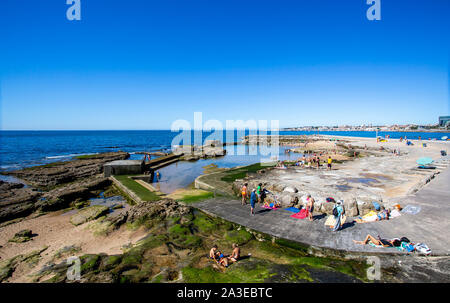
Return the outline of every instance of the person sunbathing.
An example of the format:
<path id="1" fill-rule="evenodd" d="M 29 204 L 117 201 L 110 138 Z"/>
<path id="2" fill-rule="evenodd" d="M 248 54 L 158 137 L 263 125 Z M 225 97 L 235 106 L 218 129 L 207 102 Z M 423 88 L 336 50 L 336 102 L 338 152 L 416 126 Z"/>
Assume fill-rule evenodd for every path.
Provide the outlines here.
<path id="1" fill-rule="evenodd" d="M 372 216 L 356 218 L 355 221 L 358 223 L 365 223 L 378 221 L 385 220 L 389 220 L 390 210 L 386 209 L 386 210 L 381 211 L 377 214 L 372 215 Z"/>
<path id="2" fill-rule="evenodd" d="M 395 238 L 390 240 L 382 239 L 378 236 L 378 239 L 377 239 L 369 234 L 368 234 L 365 239 L 366 240 L 362 241 L 353 240 L 354 243 L 364 245 L 371 243 L 377 246 L 390 247 L 399 247 L 401 244 L 401 242 L 399 238 Z"/>
<path id="3" fill-rule="evenodd" d="M 230 260 L 234 262 L 237 262 L 239 260 L 240 256 L 240 249 L 237 244 L 233 243 L 232 246 L 233 250 L 231 254 L 228 258 Z"/>

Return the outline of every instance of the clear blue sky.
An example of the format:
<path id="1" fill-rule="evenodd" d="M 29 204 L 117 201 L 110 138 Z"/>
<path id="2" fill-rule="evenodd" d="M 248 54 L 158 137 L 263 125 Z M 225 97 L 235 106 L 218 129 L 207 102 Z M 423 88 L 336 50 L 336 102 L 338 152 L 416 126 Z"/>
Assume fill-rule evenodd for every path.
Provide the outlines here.
<path id="1" fill-rule="evenodd" d="M 169 129 L 175 119 L 193 120 L 193 111 L 203 111 L 203 120 L 278 119 L 281 127 L 308 125 L 419 123 L 437 123 L 438 115 L 449 115 L 449 56 L 450 0 L 381 0 L 381 21 L 367 21 L 366 16 L 367 0 L 203 0 L 81 0 L 81 21 L 67 21 L 65 0 L 0 0 L 0 41 L 1 129 Z"/>

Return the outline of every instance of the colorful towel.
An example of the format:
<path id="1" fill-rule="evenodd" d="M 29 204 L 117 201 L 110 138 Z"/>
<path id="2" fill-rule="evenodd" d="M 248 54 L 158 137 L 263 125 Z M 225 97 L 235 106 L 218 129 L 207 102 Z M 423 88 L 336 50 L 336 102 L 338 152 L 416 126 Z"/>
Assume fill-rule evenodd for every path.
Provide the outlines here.
<path id="1" fill-rule="evenodd" d="M 372 210 L 371 211 L 366 214 L 367 215 L 362 216 L 363 221 L 364 220 L 368 219 L 368 218 L 373 216 L 377 216 L 377 212 L 376 212 Z"/>
<path id="2" fill-rule="evenodd" d="M 368 243 L 368 244 L 374 247 L 381 248 L 385 247 L 382 245 L 377 245 L 371 242 Z"/>
<path id="3" fill-rule="evenodd" d="M 300 219 L 306 219 L 304 218 L 308 217 L 309 213 L 307 209 L 302 209 L 301 211 L 295 214 L 290 216 L 290 217 Z"/>
<path id="4" fill-rule="evenodd" d="M 270 209 L 277 209 L 277 207 L 263 206 L 262 205 L 263 208 Z"/>
<path id="5" fill-rule="evenodd" d="M 298 213 L 300 210 L 297 208 L 293 207 L 289 207 L 289 208 L 284 209 L 291 212 Z"/>

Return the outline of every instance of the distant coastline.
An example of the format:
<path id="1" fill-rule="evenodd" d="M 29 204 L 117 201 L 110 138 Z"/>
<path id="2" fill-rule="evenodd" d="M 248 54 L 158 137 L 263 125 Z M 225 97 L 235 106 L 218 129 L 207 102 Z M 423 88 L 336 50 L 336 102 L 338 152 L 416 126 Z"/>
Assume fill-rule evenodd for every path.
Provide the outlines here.
<path id="1" fill-rule="evenodd" d="M 445 130 L 441 129 L 437 130 L 433 129 L 428 130 L 424 130 L 420 129 L 422 130 L 380 130 L 377 132 L 393 132 L 410 133 L 408 132 L 415 133 L 441 133 L 446 134 L 450 133 L 450 130 Z M 375 130 L 356 130 L 352 129 L 348 130 L 297 130 L 288 128 L 286 129 L 282 129 L 279 131 L 291 131 L 320 132 L 375 132 Z"/>

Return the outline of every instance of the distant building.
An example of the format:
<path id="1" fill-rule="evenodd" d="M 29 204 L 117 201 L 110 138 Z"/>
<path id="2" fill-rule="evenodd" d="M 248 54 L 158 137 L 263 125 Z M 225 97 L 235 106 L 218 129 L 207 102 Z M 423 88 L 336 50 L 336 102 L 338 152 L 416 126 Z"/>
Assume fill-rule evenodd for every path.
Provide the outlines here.
<path id="1" fill-rule="evenodd" d="M 445 127 L 449 122 L 450 124 L 450 116 L 440 116 L 439 119 L 439 126 L 441 127 Z"/>

